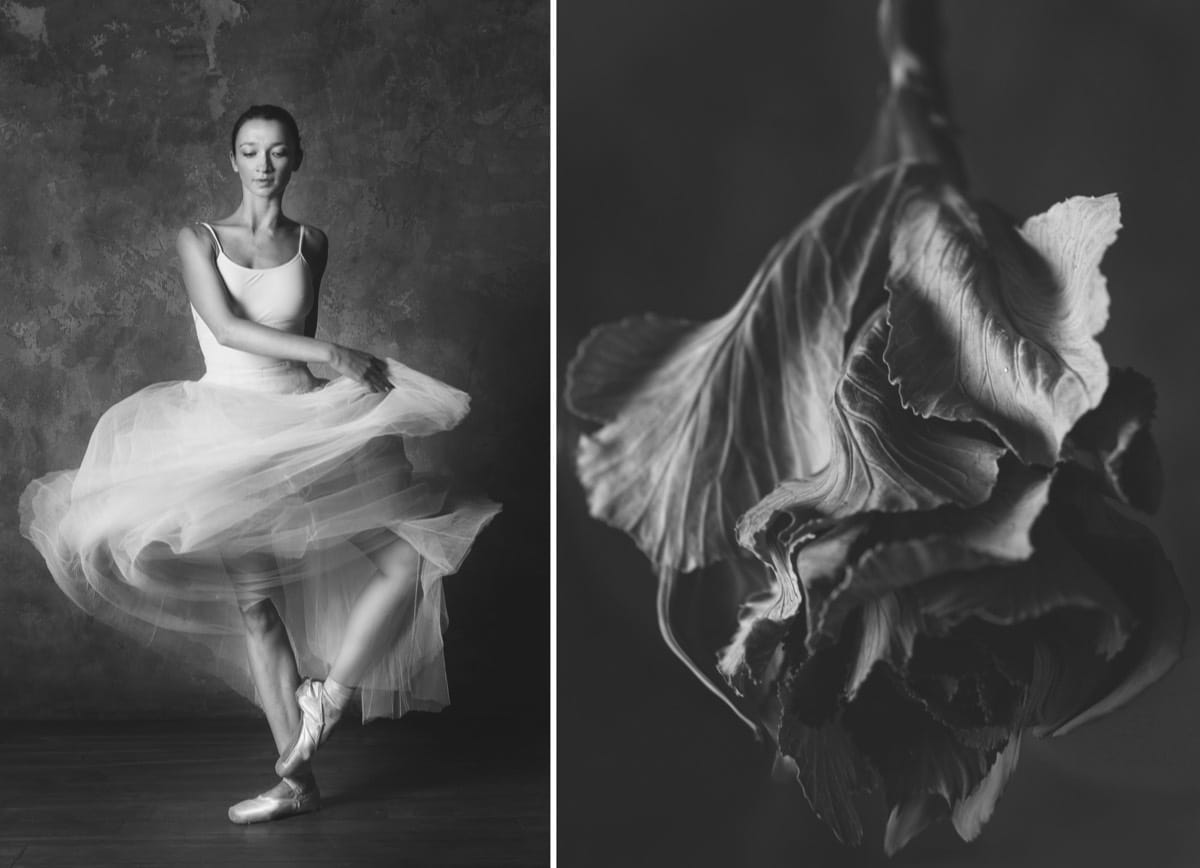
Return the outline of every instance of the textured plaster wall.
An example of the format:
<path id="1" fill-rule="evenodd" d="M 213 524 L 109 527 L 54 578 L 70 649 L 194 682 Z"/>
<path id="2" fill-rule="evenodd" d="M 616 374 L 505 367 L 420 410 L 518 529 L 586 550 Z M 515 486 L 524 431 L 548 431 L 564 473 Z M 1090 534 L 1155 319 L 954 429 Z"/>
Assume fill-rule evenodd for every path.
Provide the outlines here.
<path id="1" fill-rule="evenodd" d="M 391 355 L 471 392 L 474 411 L 460 429 L 422 449 L 426 458 L 451 464 L 462 481 L 505 502 L 505 512 L 485 534 L 463 572 L 447 582 L 451 619 L 447 645 L 453 698 L 460 707 L 546 709 L 548 584 L 546 435 L 549 283 L 549 12 L 545 0 L 531 2 L 200 0 L 130 4 L 121 0 L 81 0 L 30 6 L 3 0 L 0 11 L 0 437 L 0 718 L 255 713 L 220 683 L 188 671 L 81 615 L 60 593 L 34 551 L 17 533 L 16 501 L 27 480 L 51 470 L 77 465 L 94 422 L 109 405 L 153 381 L 196 378 L 203 370 L 175 260 L 174 238 L 182 223 L 227 215 L 240 195 L 226 158 L 230 124 L 248 104 L 272 101 L 293 110 L 301 126 L 307 156 L 285 202 L 291 216 L 327 229 L 332 244 L 318 333 L 339 342 Z"/>

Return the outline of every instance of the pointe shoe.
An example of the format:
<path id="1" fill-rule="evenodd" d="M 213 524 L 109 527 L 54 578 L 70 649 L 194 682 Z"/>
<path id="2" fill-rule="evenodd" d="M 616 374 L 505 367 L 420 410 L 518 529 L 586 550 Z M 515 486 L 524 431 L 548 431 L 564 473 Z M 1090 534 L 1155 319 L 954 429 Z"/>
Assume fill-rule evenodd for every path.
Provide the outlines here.
<path id="1" fill-rule="evenodd" d="M 320 745 L 324 743 L 342 713 L 325 695 L 323 682 L 305 679 L 297 690 L 296 694 L 301 714 L 300 726 L 290 745 L 284 750 L 275 765 L 275 771 L 282 778 L 293 774 L 309 760 Z"/>
<path id="2" fill-rule="evenodd" d="M 284 778 L 272 789 L 253 798 L 242 801 L 230 807 L 228 813 L 229 820 L 236 824 L 248 824 L 264 822 L 316 811 L 320 809 L 320 794 L 315 779 L 310 779 L 311 783 L 306 786 L 292 778 Z"/>

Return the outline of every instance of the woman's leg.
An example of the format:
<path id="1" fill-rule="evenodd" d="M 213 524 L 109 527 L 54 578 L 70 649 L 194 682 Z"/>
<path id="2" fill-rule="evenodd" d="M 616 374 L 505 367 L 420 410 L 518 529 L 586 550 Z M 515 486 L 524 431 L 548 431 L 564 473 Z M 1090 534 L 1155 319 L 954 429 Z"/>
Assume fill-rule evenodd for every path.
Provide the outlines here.
<path id="1" fill-rule="evenodd" d="M 325 683 L 304 682 L 298 694 L 302 719 L 276 765 L 276 770 L 281 776 L 295 774 L 294 770 L 303 767 L 336 724 L 353 692 L 370 669 L 412 623 L 418 601 L 420 557 L 410 544 L 393 535 L 391 542 L 369 554 L 378 571 L 351 608 L 344 637 Z"/>
<path id="2" fill-rule="evenodd" d="M 396 536 L 390 543 L 370 556 L 379 572 L 361 593 L 350 612 L 344 637 L 329 674 L 329 680 L 351 687 L 358 686 L 367 672 L 397 640 L 404 629 L 410 625 L 417 606 L 420 562 L 419 556 L 412 546 Z"/>
<path id="3" fill-rule="evenodd" d="M 289 743 L 299 724 L 300 714 L 295 695 L 300 680 L 293 650 L 284 624 L 273 601 L 268 598 L 253 603 L 242 609 L 243 622 L 246 629 L 247 652 L 252 676 L 278 751 L 282 751 Z"/>
<path id="4" fill-rule="evenodd" d="M 300 681 L 293 648 L 276 604 L 267 588 L 267 578 L 275 572 L 274 560 L 262 558 L 251 561 L 244 560 L 228 568 L 239 600 L 245 631 L 250 670 L 278 752 L 286 747 L 300 724 L 300 714 L 295 692 Z M 229 820 L 239 824 L 258 823 L 319 810 L 320 796 L 308 762 L 298 763 L 287 777 L 265 792 L 231 806 L 228 812 Z"/>
<path id="5" fill-rule="evenodd" d="M 295 694 L 300 681 L 295 655 L 287 631 L 276 604 L 280 596 L 278 590 L 271 587 L 271 580 L 279 573 L 275 560 L 266 554 L 238 559 L 236 563 L 226 564 L 240 605 L 246 639 L 248 660 L 253 680 L 278 752 L 282 751 L 290 742 L 300 723 L 300 713 Z M 309 771 L 306 767 L 297 770 L 296 776 L 303 776 Z"/>

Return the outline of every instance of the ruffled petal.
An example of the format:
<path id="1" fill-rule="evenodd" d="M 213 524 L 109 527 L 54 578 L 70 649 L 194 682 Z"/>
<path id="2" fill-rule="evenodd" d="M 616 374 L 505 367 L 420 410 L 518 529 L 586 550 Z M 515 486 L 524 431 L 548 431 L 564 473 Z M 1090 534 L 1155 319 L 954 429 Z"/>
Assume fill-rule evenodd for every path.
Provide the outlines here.
<path id="1" fill-rule="evenodd" d="M 1097 675 L 1097 685 L 1085 704 L 1063 720 L 1043 720 L 1043 728 L 1058 736 L 1119 708 L 1168 672 L 1180 658 L 1188 623 L 1188 605 L 1173 567 L 1152 530 L 1121 512 L 1109 499 L 1090 496 L 1086 487 L 1080 484 L 1065 490 L 1073 516 L 1065 525 L 1074 545 L 1096 573 L 1101 574 L 1130 613 L 1137 629 L 1131 640 Z"/>
<path id="2" fill-rule="evenodd" d="M 844 704 L 838 686 L 844 678 L 852 643 L 847 641 L 809 656 L 802 647 L 791 650 L 779 683 L 779 700 L 783 715 L 777 734 L 780 754 L 793 760 L 797 778 L 812 809 L 842 843 L 859 844 L 862 837 L 862 820 L 855 803 L 856 797 L 874 790 L 878 782 L 875 771 L 843 726 L 841 720 Z"/>
<path id="3" fill-rule="evenodd" d="M 774 248 L 736 307 L 720 319 L 700 325 L 646 316 L 599 328 L 585 340 L 567 372 L 566 402 L 577 415 L 603 423 L 603 427 L 581 439 L 576 464 L 594 516 L 629 533 L 654 564 L 686 572 L 736 553 L 732 530 L 737 517 L 783 479 L 811 474 L 827 462 L 830 448 L 828 407 L 844 367 L 845 345 L 867 314 L 884 302 L 882 286 L 893 213 L 903 193 L 931 181 L 928 168 L 903 165 L 883 170 L 833 196 L 790 236 Z"/>
<path id="4" fill-rule="evenodd" d="M 1144 376 L 1130 369 L 1114 369 L 1110 372 L 1109 385 L 1100 404 L 1083 416 L 1071 431 L 1064 445 L 1064 458 L 1090 470 L 1103 484 L 1109 494 L 1145 512 L 1155 512 L 1161 499 L 1163 479 L 1161 462 L 1149 427 L 1154 415 L 1156 402 L 1153 384 Z"/>
<path id="5" fill-rule="evenodd" d="M 1117 196 L 1069 199 L 1014 230 L 993 208 L 973 211 L 956 191 L 945 190 L 938 196 L 914 194 L 900 215 L 893 240 L 888 280 L 890 336 L 884 357 L 906 405 L 924 417 L 986 423 L 1024 462 L 1050 466 L 1058 460 L 1062 439 L 1084 413 L 1099 403 L 1107 384 L 1107 366 L 1095 337 L 1107 318 L 1108 294 L 1098 263 L 1120 227 Z"/>
<path id="6" fill-rule="evenodd" d="M 980 833 L 984 825 L 990 819 L 996 804 L 1015 768 L 1019 757 L 1021 738 L 1019 734 L 1010 739 L 1006 747 L 996 757 L 988 774 L 970 794 L 954 806 L 951 817 L 955 830 L 964 841 L 973 841 Z"/>
<path id="7" fill-rule="evenodd" d="M 889 334 L 882 309 L 869 320 L 849 356 L 831 405 L 830 460 L 816 474 L 784 482 L 746 513 L 738 522 L 738 542 L 754 551 L 764 546 L 767 533 L 786 537 L 792 529 L 802 532 L 813 519 L 836 519 L 866 511 L 896 512 L 929 509 L 946 504 L 969 506 L 983 502 L 991 492 L 998 473 L 997 461 L 1005 449 L 988 438 L 984 430 L 920 417 L 901 406 L 898 394 L 890 382 L 881 358 Z"/>

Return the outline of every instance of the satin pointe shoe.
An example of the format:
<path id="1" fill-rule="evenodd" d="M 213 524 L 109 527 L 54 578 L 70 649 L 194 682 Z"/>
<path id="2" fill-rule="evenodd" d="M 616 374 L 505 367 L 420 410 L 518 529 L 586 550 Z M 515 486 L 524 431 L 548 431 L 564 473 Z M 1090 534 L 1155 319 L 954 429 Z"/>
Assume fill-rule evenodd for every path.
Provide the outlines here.
<path id="1" fill-rule="evenodd" d="M 230 807 L 228 811 L 228 817 L 234 824 L 248 824 L 264 822 L 316 811 L 320 809 L 320 794 L 315 779 L 310 778 L 310 782 L 305 784 L 290 778 L 285 778 L 270 790 L 250 799 L 242 801 Z"/>
<path id="2" fill-rule="evenodd" d="M 340 716 L 341 712 L 329 699 L 323 690 L 323 682 L 305 679 L 297 690 L 296 694 L 301 714 L 300 726 L 292 742 L 282 753 L 275 765 L 275 771 L 282 778 L 291 775 L 312 757 L 318 747 L 323 744 Z"/>

